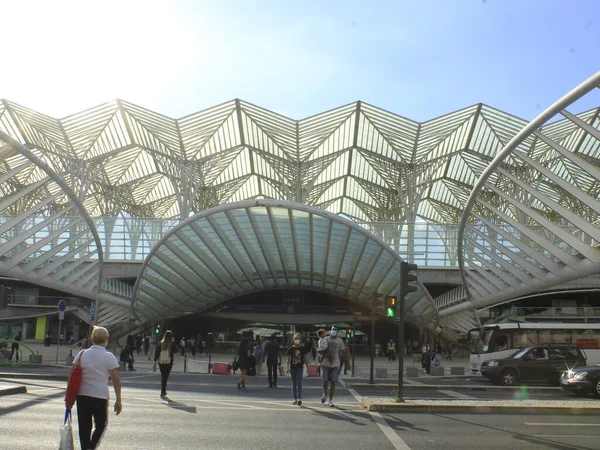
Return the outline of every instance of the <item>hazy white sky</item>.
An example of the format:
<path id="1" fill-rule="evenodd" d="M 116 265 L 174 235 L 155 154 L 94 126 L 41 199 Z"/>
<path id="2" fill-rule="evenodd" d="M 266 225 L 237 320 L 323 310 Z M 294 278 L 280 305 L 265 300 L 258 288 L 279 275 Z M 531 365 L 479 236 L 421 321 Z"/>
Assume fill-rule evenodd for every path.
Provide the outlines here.
<path id="1" fill-rule="evenodd" d="M 480 101 L 529 120 L 561 96 L 600 69 L 600 2 L 593 0 L 530 0 L 308 1 L 303 2 L 249 1 L 212 2 L 195 0 L 177 1 L 1 1 L 3 41 L 1 49 L 0 97 L 59 118 L 119 98 L 176 118 L 237 98 L 300 119 L 359 99 L 415 120 L 426 120 Z M 600 92 L 576 107 L 576 112 L 600 105 Z"/>

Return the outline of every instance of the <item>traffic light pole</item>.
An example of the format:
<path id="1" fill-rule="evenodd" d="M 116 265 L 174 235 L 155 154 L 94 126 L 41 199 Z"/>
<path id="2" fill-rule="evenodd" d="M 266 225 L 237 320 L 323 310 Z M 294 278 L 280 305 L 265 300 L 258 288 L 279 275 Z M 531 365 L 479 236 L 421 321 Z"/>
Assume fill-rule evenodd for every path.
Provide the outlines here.
<path id="1" fill-rule="evenodd" d="M 351 377 L 355 377 L 355 365 L 356 343 L 356 333 L 357 317 L 355 312 L 354 316 L 354 320 L 352 334 L 352 354 L 351 373 Z"/>
<path id="2" fill-rule="evenodd" d="M 371 328 L 370 345 L 371 349 L 370 356 L 370 373 L 369 384 L 374 384 L 374 360 L 376 344 L 375 341 L 375 304 L 377 296 L 377 292 L 373 292 L 371 300 Z"/>
<path id="3" fill-rule="evenodd" d="M 399 330 L 398 351 L 398 383 L 397 398 L 398 402 L 404 402 L 403 394 L 404 362 L 404 302 L 404 296 L 401 292 L 399 306 L 399 313 L 398 326 Z"/>
<path id="4" fill-rule="evenodd" d="M 404 343 L 405 297 L 411 292 L 415 292 L 419 288 L 411 283 L 416 282 L 418 279 L 416 274 L 410 271 L 416 271 L 419 266 L 404 261 L 400 262 L 399 279 L 399 335 L 399 360 L 398 365 L 399 369 L 398 378 L 398 389 L 397 396 L 398 402 L 403 402 L 403 383 L 404 373 L 403 369 L 404 357 Z"/>

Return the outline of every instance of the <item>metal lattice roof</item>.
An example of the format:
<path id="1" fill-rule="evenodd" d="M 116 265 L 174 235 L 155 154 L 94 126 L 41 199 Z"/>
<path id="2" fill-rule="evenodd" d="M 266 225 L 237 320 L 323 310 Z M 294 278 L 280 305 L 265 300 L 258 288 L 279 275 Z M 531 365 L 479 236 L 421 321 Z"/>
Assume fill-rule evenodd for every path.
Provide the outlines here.
<path id="1" fill-rule="evenodd" d="M 362 221 L 413 221 L 418 216 L 435 223 L 456 223 L 474 184 L 501 148 L 527 123 L 523 120 L 480 103 L 423 123 L 416 122 L 362 102 L 357 102 L 301 120 L 294 120 L 237 99 L 176 120 L 121 100 L 117 100 L 62 119 L 52 118 L 4 99 L 0 104 L 0 128 L 21 142 L 65 179 L 80 198 L 90 216 L 185 217 L 216 205 L 249 199 L 272 198 L 302 203 Z M 567 149 L 595 162 L 600 158 L 598 141 L 577 139 L 578 130 L 569 121 L 563 120 L 544 126 L 544 134 L 560 141 Z M 552 171 L 597 195 L 598 186 L 577 167 L 562 160 L 550 165 Z M 547 163 L 550 153 L 545 142 L 531 138 L 523 143 L 519 149 L 536 161 Z M 23 162 L 18 153 L 2 158 L 0 172 L 10 171 Z M 20 185 L 31 185 L 42 176 L 38 169 L 19 173 Z M 577 115 L 590 124 L 598 121 L 599 108 Z M 510 158 L 504 163 L 508 170 L 518 171 L 522 163 Z M 69 201 L 64 195 L 54 200 L 60 208 Z"/>

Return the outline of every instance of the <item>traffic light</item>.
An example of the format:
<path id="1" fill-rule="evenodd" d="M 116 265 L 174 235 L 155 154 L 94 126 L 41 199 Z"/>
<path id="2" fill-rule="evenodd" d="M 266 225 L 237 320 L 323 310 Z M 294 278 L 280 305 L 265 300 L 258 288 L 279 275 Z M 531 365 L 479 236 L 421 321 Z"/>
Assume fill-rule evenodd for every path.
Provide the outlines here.
<path id="1" fill-rule="evenodd" d="M 397 297 L 395 296 L 387 296 L 385 299 L 385 314 L 387 318 L 389 318 L 393 319 L 397 318 Z"/>
<path id="2" fill-rule="evenodd" d="M 400 263 L 400 297 L 405 298 L 409 293 L 414 292 L 418 289 L 416 285 L 410 283 L 415 283 L 418 279 L 417 275 L 410 272 L 418 270 L 418 265 L 409 263 L 404 261 Z"/>
<path id="3" fill-rule="evenodd" d="M 352 339 L 354 331 L 352 328 L 348 328 L 346 331 L 346 339 Z"/>
<path id="4" fill-rule="evenodd" d="M 160 334 L 160 324 L 157 324 L 155 330 L 155 334 Z"/>

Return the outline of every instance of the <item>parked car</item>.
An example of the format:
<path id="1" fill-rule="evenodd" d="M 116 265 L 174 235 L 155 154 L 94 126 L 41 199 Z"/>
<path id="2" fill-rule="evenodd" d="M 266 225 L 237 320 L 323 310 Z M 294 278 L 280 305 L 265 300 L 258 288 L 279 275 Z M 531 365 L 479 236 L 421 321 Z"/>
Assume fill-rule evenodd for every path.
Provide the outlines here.
<path id="1" fill-rule="evenodd" d="M 508 358 L 484 362 L 481 368 L 481 374 L 496 384 L 511 386 L 524 382 L 540 382 L 558 384 L 564 371 L 578 367 L 585 366 L 586 356 L 576 345 L 541 345 L 527 347 L 515 353 Z"/>
<path id="2" fill-rule="evenodd" d="M 563 389 L 572 391 L 579 396 L 583 396 L 591 393 L 596 397 L 600 397 L 600 365 L 595 365 L 591 366 L 579 367 L 571 370 L 563 371 L 560 382 Z"/>

